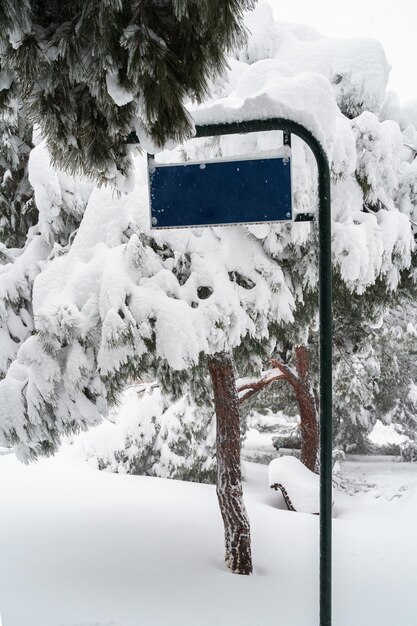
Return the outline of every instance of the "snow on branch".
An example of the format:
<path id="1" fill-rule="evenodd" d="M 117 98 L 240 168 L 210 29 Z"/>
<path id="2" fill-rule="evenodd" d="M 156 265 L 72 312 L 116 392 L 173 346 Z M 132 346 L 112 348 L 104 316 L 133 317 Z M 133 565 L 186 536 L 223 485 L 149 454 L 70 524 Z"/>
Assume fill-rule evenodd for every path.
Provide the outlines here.
<path id="1" fill-rule="evenodd" d="M 261 378 L 257 379 L 238 379 L 236 385 L 240 404 L 260 391 L 272 382 L 285 378 L 284 374 L 276 369 L 271 369 L 262 373 Z"/>

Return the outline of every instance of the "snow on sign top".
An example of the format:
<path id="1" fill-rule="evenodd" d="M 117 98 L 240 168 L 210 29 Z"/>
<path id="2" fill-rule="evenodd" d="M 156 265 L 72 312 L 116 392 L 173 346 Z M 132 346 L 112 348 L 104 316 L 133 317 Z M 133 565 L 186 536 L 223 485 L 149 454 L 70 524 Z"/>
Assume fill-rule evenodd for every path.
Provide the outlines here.
<path id="1" fill-rule="evenodd" d="M 275 154 L 261 157 L 198 162 L 188 162 L 173 164 L 158 164 L 150 157 L 148 167 L 151 219 L 152 228 L 178 228 L 273 222 L 292 221 L 291 174 L 291 160 L 289 156 Z"/>

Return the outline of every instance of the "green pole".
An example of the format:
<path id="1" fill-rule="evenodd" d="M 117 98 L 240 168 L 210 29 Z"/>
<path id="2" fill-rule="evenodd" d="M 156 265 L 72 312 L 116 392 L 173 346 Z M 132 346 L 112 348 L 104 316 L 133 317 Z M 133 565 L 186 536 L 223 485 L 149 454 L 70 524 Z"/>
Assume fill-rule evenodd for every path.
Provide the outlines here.
<path id="1" fill-rule="evenodd" d="M 331 626 L 332 592 L 332 280 L 331 257 L 331 199 L 330 170 L 326 152 L 321 144 L 308 129 L 293 121 L 281 118 L 196 126 L 196 137 L 278 130 L 294 134 L 301 138 L 311 149 L 316 159 L 318 170 L 319 218 L 319 304 L 320 326 L 320 533 L 320 626 Z"/>

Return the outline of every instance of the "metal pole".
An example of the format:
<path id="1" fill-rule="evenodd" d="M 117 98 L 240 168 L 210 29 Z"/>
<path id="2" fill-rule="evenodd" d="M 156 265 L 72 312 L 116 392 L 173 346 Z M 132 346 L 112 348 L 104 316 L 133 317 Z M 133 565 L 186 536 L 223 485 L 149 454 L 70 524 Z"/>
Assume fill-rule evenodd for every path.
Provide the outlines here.
<path id="1" fill-rule="evenodd" d="M 332 444 L 332 282 L 331 259 L 331 199 L 329 165 L 325 156 L 325 161 L 319 166 L 319 270 L 320 284 L 319 299 L 320 321 L 320 469 L 320 626 L 331 626 L 332 590 Z"/>
<path id="2" fill-rule="evenodd" d="M 312 151 L 316 159 L 318 171 L 319 219 L 319 304 L 320 326 L 320 626 L 331 626 L 332 592 L 332 445 L 332 281 L 331 258 L 331 199 L 330 170 L 327 156 L 323 147 L 310 131 L 294 121 L 280 118 L 256 120 L 242 122 L 196 126 L 196 137 L 278 130 L 295 134 L 305 141 Z"/>

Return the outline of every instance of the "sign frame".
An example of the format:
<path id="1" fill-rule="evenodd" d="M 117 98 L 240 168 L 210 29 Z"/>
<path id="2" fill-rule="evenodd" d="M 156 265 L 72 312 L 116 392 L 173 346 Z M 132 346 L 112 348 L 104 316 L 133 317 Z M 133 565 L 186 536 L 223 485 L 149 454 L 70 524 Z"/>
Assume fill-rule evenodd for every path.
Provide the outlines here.
<path id="1" fill-rule="evenodd" d="M 152 230 L 192 228 L 268 223 L 292 223 L 293 216 L 292 158 L 290 148 L 286 146 L 282 149 L 254 156 L 248 156 L 177 162 L 158 163 L 153 155 L 148 155 L 148 178 L 150 221 Z M 242 192 L 244 199 L 240 202 L 236 191 L 239 185 L 245 188 Z M 265 192 L 256 203 L 257 191 L 265 184 Z M 217 190 L 216 198 L 210 202 L 212 187 Z M 180 202 L 184 196 L 184 204 Z M 283 199 L 279 197 L 282 191 Z"/>

